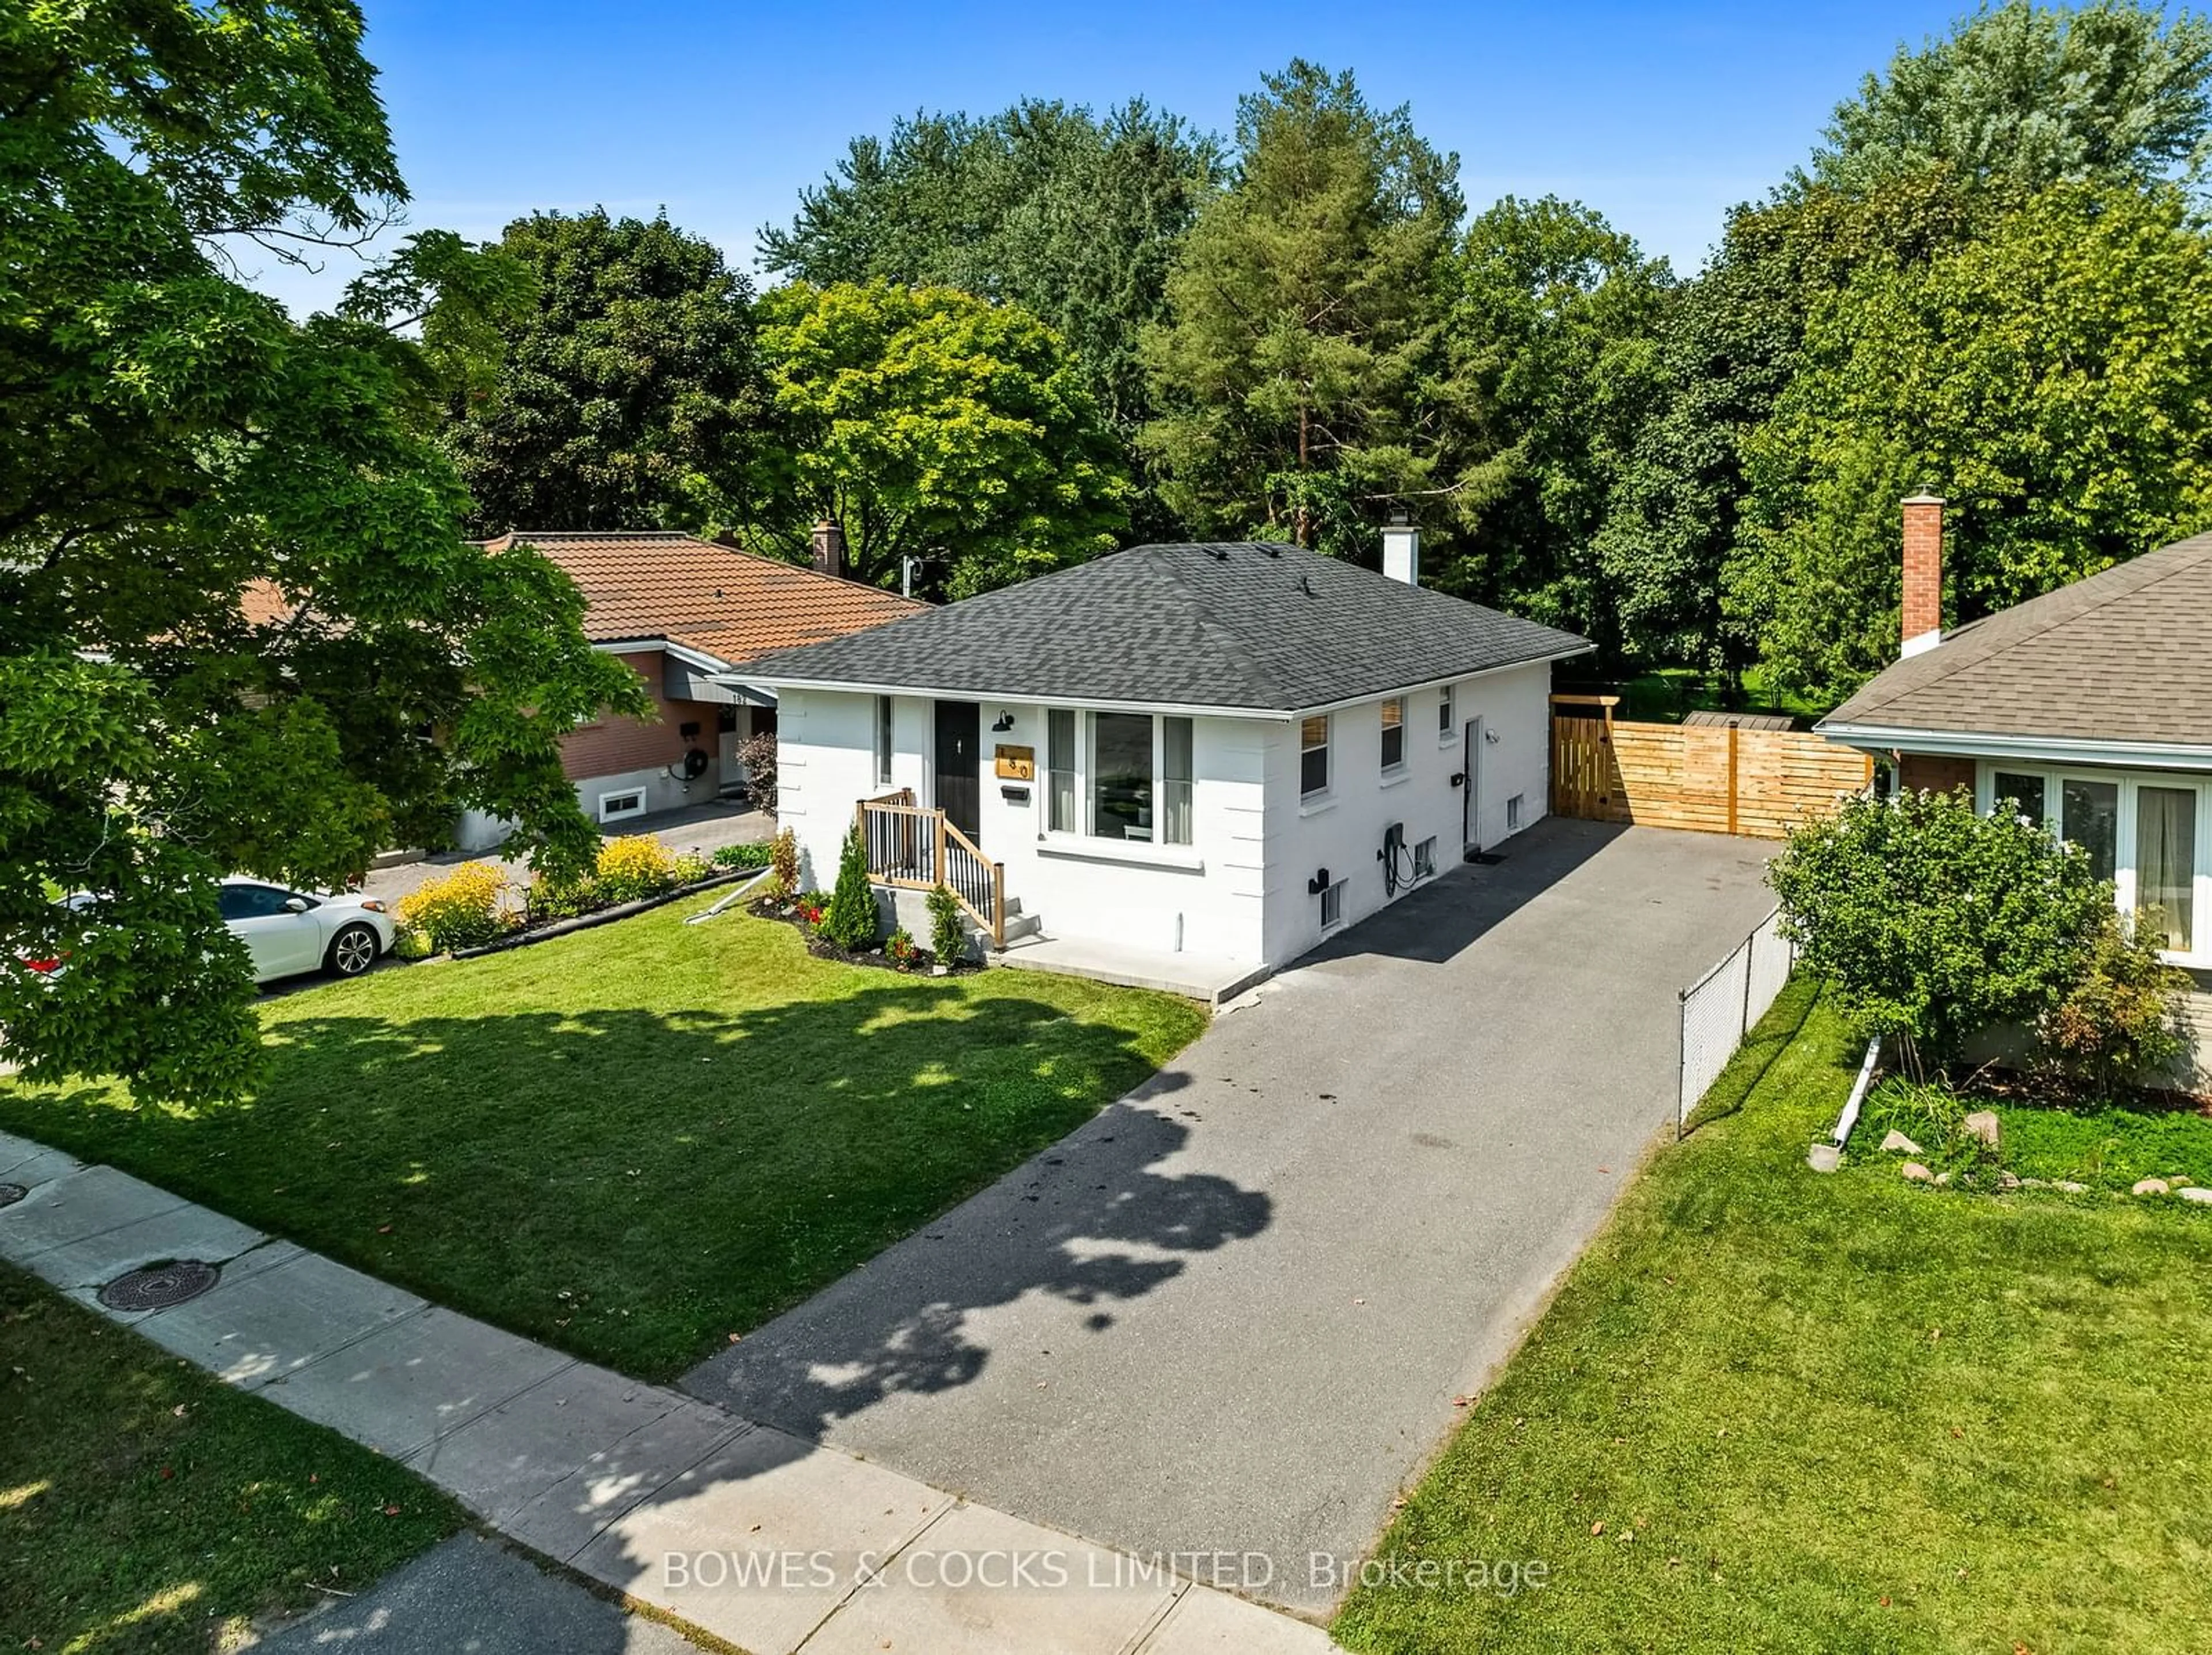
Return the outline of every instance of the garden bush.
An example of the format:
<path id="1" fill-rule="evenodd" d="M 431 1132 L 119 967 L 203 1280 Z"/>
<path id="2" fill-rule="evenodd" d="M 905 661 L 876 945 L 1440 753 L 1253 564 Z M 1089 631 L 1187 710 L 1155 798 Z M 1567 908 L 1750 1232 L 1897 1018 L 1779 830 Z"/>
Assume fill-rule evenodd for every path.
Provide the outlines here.
<path id="1" fill-rule="evenodd" d="M 878 917 L 874 893 L 868 877 L 866 850 L 858 823 L 848 830 L 842 850 L 837 879 L 819 928 L 826 938 L 848 952 L 858 953 L 873 946 L 878 933 Z"/>
<path id="2" fill-rule="evenodd" d="M 787 826 L 778 832 L 770 845 L 770 862 L 778 893 L 787 894 L 799 892 L 800 883 L 800 854 L 795 831 Z"/>
<path id="3" fill-rule="evenodd" d="M 948 965 L 957 964 L 965 957 L 969 942 L 966 917 L 953 891 L 941 883 L 932 889 L 927 901 L 932 924 L 932 950 L 939 963 Z"/>
<path id="4" fill-rule="evenodd" d="M 773 848 L 769 843 L 763 842 L 723 845 L 716 849 L 708 859 L 714 869 L 720 871 L 744 871 L 769 867 L 773 863 Z"/>
<path id="5" fill-rule="evenodd" d="M 605 840 L 599 849 L 593 879 L 602 904 L 607 905 L 657 896 L 676 888 L 683 881 L 678 857 L 652 835 L 635 835 Z"/>
<path id="6" fill-rule="evenodd" d="M 735 757 L 745 769 L 747 793 L 756 807 L 772 815 L 777 808 L 777 736 L 772 732 L 752 736 L 738 745 Z"/>
<path id="7" fill-rule="evenodd" d="M 1923 1078 L 1929 1067 L 1956 1061 L 1967 1037 L 1996 1024 L 2037 1025 L 2079 982 L 2112 899 L 2111 885 L 2094 878 L 2083 853 L 2012 812 L 1980 815 L 1963 789 L 1951 794 L 1911 790 L 1893 800 L 1850 799 L 1834 813 L 1795 830 L 1769 873 L 1783 905 L 1785 931 L 1800 945 L 1806 964 L 1836 987 L 1843 1009 L 1861 1031 L 1892 1040 L 1909 1074 Z"/>
<path id="8" fill-rule="evenodd" d="M 2163 961 L 2154 946 L 2124 926 L 2116 912 L 2106 912 L 2091 942 L 2080 975 L 2064 998 L 2044 1014 L 2037 1031 L 2044 1051 L 2060 1080 L 2075 1089 L 2105 1094 L 2152 1074 L 2187 1050 L 2183 998 L 2193 986 L 2188 973 Z"/>
<path id="9" fill-rule="evenodd" d="M 398 899 L 393 910 L 404 953 L 434 953 L 482 946 L 494 940 L 503 928 L 502 894 L 507 881 L 500 866 L 486 860 L 462 864 L 443 878 L 429 881 Z"/>

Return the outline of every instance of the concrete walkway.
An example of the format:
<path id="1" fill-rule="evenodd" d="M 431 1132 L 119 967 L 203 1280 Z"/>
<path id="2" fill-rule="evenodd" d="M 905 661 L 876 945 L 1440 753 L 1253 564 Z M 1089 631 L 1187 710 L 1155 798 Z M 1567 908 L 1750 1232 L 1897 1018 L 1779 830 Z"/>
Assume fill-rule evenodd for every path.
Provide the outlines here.
<path id="1" fill-rule="evenodd" d="M 1455 868 L 1254 991 L 1151 1082 L 994 1186 L 685 1377 L 686 1389 L 804 1437 L 843 1447 L 1035 1521 L 1137 1552 L 1218 1551 L 1258 1560 L 1239 1575 L 1246 1591 L 1310 1613 L 1327 1609 L 1387 1522 L 1392 1499 L 1417 1476 L 1582 1249 L 1674 1113 L 1680 989 L 1738 942 L 1772 904 L 1762 881 L 1768 846 L 1738 839 L 1549 820 L 1510 841 L 1498 866 Z"/>
<path id="2" fill-rule="evenodd" d="M 0 1183 L 28 1190 L 0 1210 L 0 1256 L 222 1378 L 398 1460 L 459 1499 L 495 1530 L 643 1605 L 757 1655 L 844 1655 L 893 1649 L 955 1655 L 1191 1655 L 1199 1651 L 1313 1655 L 1331 1646 L 1321 1631 L 1207 1587 L 1156 1560 L 1131 1557 L 983 1507 L 850 1454 L 810 1443 L 677 1392 L 638 1383 L 453 1313 L 126 1176 L 0 1133 Z M 221 1266 L 219 1282 L 198 1298 L 149 1314 L 118 1314 L 98 1304 L 99 1287 L 143 1264 L 191 1258 Z"/>

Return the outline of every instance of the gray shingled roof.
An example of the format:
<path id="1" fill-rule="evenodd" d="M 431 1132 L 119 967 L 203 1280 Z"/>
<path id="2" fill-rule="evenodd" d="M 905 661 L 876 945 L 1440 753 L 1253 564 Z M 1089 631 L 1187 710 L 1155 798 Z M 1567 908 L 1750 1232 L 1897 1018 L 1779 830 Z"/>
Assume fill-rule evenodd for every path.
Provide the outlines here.
<path id="1" fill-rule="evenodd" d="M 1825 732 L 1841 725 L 1939 733 L 2197 746 L 2212 745 L 2212 533 L 2176 543 L 1960 629 L 1934 648 L 1896 663 L 1873 679 L 1820 724 Z"/>
<path id="2" fill-rule="evenodd" d="M 744 669 L 750 682 L 845 684 L 978 697 L 1058 698 L 1292 712 L 1505 666 L 1576 654 L 1591 647 L 1582 638 L 1287 545 L 1231 544 L 1143 545 L 840 639 L 767 655 Z"/>

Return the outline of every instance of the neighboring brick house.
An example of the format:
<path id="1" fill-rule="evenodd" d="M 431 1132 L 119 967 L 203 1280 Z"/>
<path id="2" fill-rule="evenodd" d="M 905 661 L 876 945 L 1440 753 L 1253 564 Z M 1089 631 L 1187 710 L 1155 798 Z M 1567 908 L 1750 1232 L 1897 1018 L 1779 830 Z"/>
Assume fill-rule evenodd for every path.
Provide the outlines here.
<path id="1" fill-rule="evenodd" d="M 586 599 L 586 634 L 597 648 L 621 655 L 645 682 L 654 704 L 647 719 L 608 719 L 580 727 L 563 743 L 563 764 L 587 816 L 609 824 L 716 798 L 744 783 L 735 750 L 747 736 L 775 728 L 775 693 L 745 682 L 743 664 L 770 651 L 836 638 L 917 612 L 928 605 L 842 578 L 842 535 L 834 524 L 823 524 L 815 532 L 815 568 L 795 566 L 672 532 L 516 531 L 486 544 L 495 552 L 526 543 L 568 573 Z M 502 836 L 501 823 L 473 815 L 459 830 L 463 849 L 484 849 Z"/>
<path id="2" fill-rule="evenodd" d="M 2086 850 L 2097 873 L 2115 882 L 2117 905 L 2127 915 L 2153 916 L 2170 959 L 2201 973 L 2212 970 L 2212 533 L 2184 540 L 1957 629 L 1941 630 L 1942 501 L 1923 495 L 1905 502 L 1905 645 L 1901 657 L 1817 726 L 1823 735 L 1890 762 L 1906 787 L 1970 789 L 1984 810 L 2008 805 Z M 2212 1028 L 2212 1001 L 2200 1007 Z"/>

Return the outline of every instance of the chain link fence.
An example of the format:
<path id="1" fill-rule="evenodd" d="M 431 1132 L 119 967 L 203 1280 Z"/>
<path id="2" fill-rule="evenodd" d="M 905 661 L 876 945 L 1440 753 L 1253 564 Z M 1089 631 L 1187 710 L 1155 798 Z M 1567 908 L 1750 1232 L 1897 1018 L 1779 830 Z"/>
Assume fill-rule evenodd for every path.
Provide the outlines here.
<path id="1" fill-rule="evenodd" d="M 1732 951 L 1680 995 L 1680 1027 L 1677 1118 L 1679 1132 L 1755 1025 L 1775 1001 L 1796 965 L 1796 946 L 1782 934 L 1779 907 L 1771 913 Z"/>

